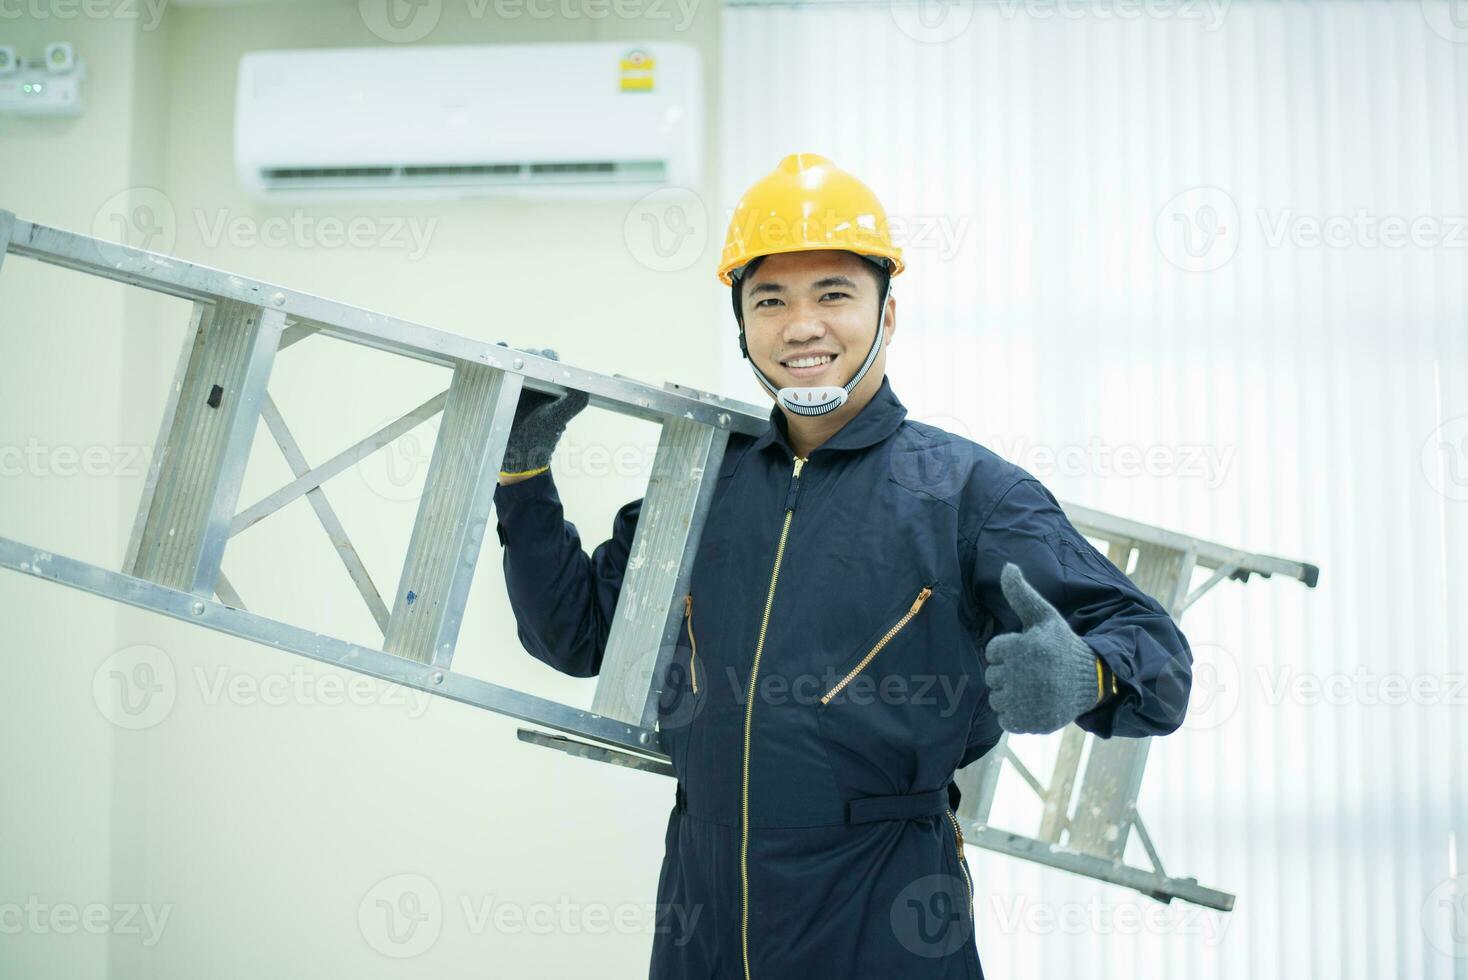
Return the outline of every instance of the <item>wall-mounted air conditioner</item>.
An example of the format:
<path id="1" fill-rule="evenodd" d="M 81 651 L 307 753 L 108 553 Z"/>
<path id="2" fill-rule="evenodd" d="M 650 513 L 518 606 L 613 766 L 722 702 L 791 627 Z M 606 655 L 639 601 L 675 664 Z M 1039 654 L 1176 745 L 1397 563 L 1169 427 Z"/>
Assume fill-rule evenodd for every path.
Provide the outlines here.
<path id="1" fill-rule="evenodd" d="M 446 199 L 501 195 L 555 199 L 636 197 L 663 186 L 695 186 L 700 180 L 702 141 L 701 75 L 697 51 L 678 43 L 559 43 L 479 46 L 398 47 L 252 52 L 240 59 L 236 107 L 235 155 L 238 177 L 252 196 L 266 200 Z"/>

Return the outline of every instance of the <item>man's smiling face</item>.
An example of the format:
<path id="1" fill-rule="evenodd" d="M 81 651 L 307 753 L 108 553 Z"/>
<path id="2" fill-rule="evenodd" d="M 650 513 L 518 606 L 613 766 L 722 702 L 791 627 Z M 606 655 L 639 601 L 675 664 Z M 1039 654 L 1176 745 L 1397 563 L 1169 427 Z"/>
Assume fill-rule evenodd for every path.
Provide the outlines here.
<path id="1" fill-rule="evenodd" d="M 816 250 L 772 255 L 762 261 L 752 275 L 740 283 L 747 346 L 752 360 L 778 386 L 843 386 L 852 378 L 867 355 L 878 319 L 879 273 L 871 263 L 848 251 Z M 885 346 L 895 328 L 894 300 L 890 299 L 884 341 L 871 370 L 858 387 L 874 392 L 880 385 L 885 368 Z"/>

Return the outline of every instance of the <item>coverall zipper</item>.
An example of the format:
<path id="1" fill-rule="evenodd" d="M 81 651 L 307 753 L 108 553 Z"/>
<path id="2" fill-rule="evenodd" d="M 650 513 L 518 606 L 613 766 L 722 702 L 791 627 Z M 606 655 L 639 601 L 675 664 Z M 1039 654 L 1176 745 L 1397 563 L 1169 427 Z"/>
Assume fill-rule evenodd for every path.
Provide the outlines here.
<path id="1" fill-rule="evenodd" d="M 963 846 L 963 838 L 960 825 L 951 809 L 946 809 L 945 811 L 954 829 L 956 845 L 956 851 L 960 868 L 963 874 L 969 894 L 969 901 L 972 916 L 973 889 L 971 879 L 964 863 Z"/>
<path id="2" fill-rule="evenodd" d="M 691 593 L 685 595 L 685 614 L 686 626 L 691 648 L 690 661 L 690 673 L 692 693 L 696 695 L 698 691 L 696 668 L 696 643 L 691 623 L 691 610 L 692 606 Z"/>
<path id="3" fill-rule="evenodd" d="M 773 602 L 781 562 L 796 504 L 801 470 L 807 459 L 799 456 L 793 458 L 793 471 L 786 498 L 784 520 L 775 555 L 766 602 L 746 692 L 746 708 L 743 747 L 741 846 L 740 859 L 742 912 L 741 919 L 741 938 L 745 980 L 751 980 L 748 941 L 749 897 L 747 856 L 749 835 L 749 768 L 752 716 L 759 665 Z"/>

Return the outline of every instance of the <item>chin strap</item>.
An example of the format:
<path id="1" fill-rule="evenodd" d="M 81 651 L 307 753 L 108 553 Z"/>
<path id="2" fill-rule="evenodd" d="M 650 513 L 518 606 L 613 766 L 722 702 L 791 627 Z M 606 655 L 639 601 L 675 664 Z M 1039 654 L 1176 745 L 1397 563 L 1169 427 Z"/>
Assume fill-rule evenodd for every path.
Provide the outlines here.
<path id="1" fill-rule="evenodd" d="M 794 413 L 805 416 L 821 416 L 837 410 L 848 400 L 850 394 L 870 370 L 881 348 L 881 342 L 884 332 L 886 304 L 890 288 L 890 275 L 885 281 L 879 305 L 879 317 L 872 343 L 863 362 L 850 381 L 843 386 L 801 386 L 777 387 L 749 356 L 741 317 L 739 322 L 741 353 L 748 360 L 761 385 L 784 407 Z"/>

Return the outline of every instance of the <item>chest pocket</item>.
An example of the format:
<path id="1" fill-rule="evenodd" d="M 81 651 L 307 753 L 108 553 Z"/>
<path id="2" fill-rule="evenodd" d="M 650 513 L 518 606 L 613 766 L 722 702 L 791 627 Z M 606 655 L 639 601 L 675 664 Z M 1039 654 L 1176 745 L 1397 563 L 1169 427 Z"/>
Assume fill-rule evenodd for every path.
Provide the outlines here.
<path id="1" fill-rule="evenodd" d="M 955 605 L 937 581 L 929 583 L 913 582 L 901 599 L 886 606 L 854 649 L 822 679 L 820 695 L 814 704 L 820 734 L 838 788 L 848 798 L 911 793 L 945 781 L 951 772 L 950 742 L 960 751 L 969 724 L 968 677 L 959 668 L 952 635 L 957 623 Z"/>
<path id="2" fill-rule="evenodd" d="M 918 592 L 907 611 L 878 637 L 867 652 L 861 656 L 821 698 L 821 704 L 827 705 L 844 690 L 854 680 L 859 677 L 883 650 L 921 611 L 922 607 L 933 593 L 933 587 L 924 585 Z"/>

